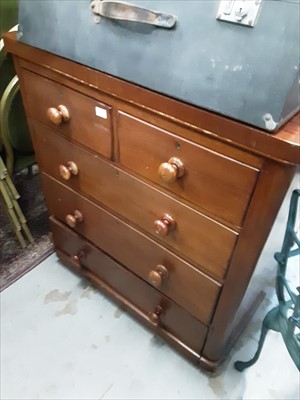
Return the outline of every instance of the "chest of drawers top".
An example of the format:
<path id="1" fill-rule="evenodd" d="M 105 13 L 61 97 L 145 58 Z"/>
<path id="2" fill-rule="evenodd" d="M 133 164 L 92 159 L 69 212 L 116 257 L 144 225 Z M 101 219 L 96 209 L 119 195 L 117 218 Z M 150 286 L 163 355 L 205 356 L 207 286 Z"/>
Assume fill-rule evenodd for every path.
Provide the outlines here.
<path id="1" fill-rule="evenodd" d="M 38 49 L 17 42 L 15 32 L 10 32 L 3 35 L 7 51 L 22 59 L 24 67 L 28 66 L 27 62 L 30 61 L 32 71 L 41 73 L 41 66 L 43 70 L 42 74 L 46 77 L 53 78 L 58 82 L 80 91 L 84 94 L 99 96 L 99 89 L 101 93 L 101 99 L 106 99 L 111 102 L 118 100 L 124 104 L 125 111 L 130 109 L 129 104 L 138 106 L 144 111 L 150 111 L 155 126 L 158 122 L 157 117 L 163 117 L 159 126 L 171 131 L 176 122 L 176 133 L 199 142 L 205 146 L 209 147 L 213 146 L 216 151 L 225 152 L 225 147 L 219 147 L 216 142 L 212 145 L 211 138 L 217 139 L 224 143 L 229 143 L 229 154 L 234 155 L 233 145 L 264 157 L 293 164 L 299 164 L 300 131 L 299 126 L 299 113 L 284 126 L 273 134 L 266 134 L 266 132 L 207 111 L 189 105 L 150 91 L 100 72 L 83 66 Z M 136 110 L 136 116 L 141 114 Z M 191 134 L 195 131 L 196 135 Z M 245 160 L 246 155 L 242 156 Z"/>

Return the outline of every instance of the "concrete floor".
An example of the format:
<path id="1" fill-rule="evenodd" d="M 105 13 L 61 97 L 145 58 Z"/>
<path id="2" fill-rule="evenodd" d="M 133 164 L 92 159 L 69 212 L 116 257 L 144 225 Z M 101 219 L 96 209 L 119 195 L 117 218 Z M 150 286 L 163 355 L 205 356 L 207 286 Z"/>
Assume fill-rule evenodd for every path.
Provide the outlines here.
<path id="1" fill-rule="evenodd" d="M 287 352 L 280 335 L 274 332 L 269 333 L 259 361 L 243 373 L 236 372 L 233 367 L 234 360 L 248 360 L 255 352 L 262 319 L 267 311 L 276 303 L 272 281 L 276 271 L 276 264 L 267 248 L 258 263 L 271 266 L 270 284 L 266 284 L 267 299 L 261 306 L 234 348 L 229 358 L 214 375 L 199 370 L 130 316 L 123 312 L 112 302 L 79 277 L 68 270 L 53 255 L 14 284 L 1 293 L 1 400 L 45 399 L 243 399 L 299 399 L 299 374 Z M 282 238 L 281 232 L 286 220 L 286 206 L 284 206 L 277 220 L 268 243 L 277 241 L 280 249 Z M 291 281 L 299 285 L 299 258 L 291 261 Z"/>
<path id="2" fill-rule="evenodd" d="M 84 281 L 67 269 L 53 255 L 2 293 L 1 306 L 1 399 L 168 399 L 299 399 L 299 373 L 290 359 L 279 335 L 271 331 L 258 363 L 243 374 L 233 370 L 233 362 L 238 359 L 248 359 L 255 351 L 261 320 L 259 312 L 255 317 L 233 350 L 230 360 L 214 375 L 200 371 L 179 355 L 160 339 L 156 337 L 137 322 L 118 308 L 108 299 L 93 289 Z"/>

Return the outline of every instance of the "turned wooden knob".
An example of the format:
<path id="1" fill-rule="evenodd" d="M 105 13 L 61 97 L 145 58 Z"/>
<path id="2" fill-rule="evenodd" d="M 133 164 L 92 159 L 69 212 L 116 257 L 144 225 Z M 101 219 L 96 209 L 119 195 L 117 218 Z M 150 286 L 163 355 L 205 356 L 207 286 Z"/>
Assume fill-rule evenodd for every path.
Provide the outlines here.
<path id="1" fill-rule="evenodd" d="M 55 125 L 57 126 L 61 124 L 62 122 L 66 122 L 69 121 L 70 117 L 70 115 L 68 109 L 63 105 L 59 105 L 57 108 L 53 107 L 48 108 L 47 112 L 47 116 L 50 121 L 51 122 Z"/>
<path id="2" fill-rule="evenodd" d="M 173 157 L 171 158 L 170 158 L 168 162 L 165 162 L 160 165 L 158 169 L 158 174 L 161 180 L 166 183 L 171 183 L 175 181 L 178 178 L 182 177 L 184 174 L 184 166 L 182 162 L 179 158 Z"/>
<path id="3" fill-rule="evenodd" d="M 60 165 L 59 168 L 59 172 L 61 177 L 65 180 L 69 180 L 72 174 L 73 175 L 77 176 L 79 171 L 75 162 L 71 161 L 69 161 L 66 166 L 64 165 Z"/>
<path id="4" fill-rule="evenodd" d="M 159 236 L 163 237 L 168 235 L 169 231 L 174 230 L 176 226 L 176 223 L 174 219 L 170 215 L 166 214 L 164 214 L 161 218 L 161 219 L 154 221 L 155 231 Z"/>
<path id="5" fill-rule="evenodd" d="M 75 209 L 74 214 L 68 214 L 66 217 L 66 222 L 71 228 L 75 228 L 77 224 L 78 223 L 83 221 L 83 216 L 81 212 Z"/>
<path id="6" fill-rule="evenodd" d="M 72 257 L 73 262 L 79 266 L 81 266 L 81 259 L 85 257 L 85 252 L 83 250 L 79 250 L 77 254 Z"/>
<path id="7" fill-rule="evenodd" d="M 154 312 L 149 312 L 148 315 L 149 320 L 155 325 L 158 325 L 160 322 L 160 315 L 162 314 L 163 310 L 160 306 L 157 306 Z"/>
<path id="8" fill-rule="evenodd" d="M 153 270 L 151 270 L 148 277 L 151 284 L 156 287 L 160 287 L 162 285 L 163 281 L 167 279 L 168 275 L 168 271 L 165 266 L 161 265 L 157 265 Z"/>

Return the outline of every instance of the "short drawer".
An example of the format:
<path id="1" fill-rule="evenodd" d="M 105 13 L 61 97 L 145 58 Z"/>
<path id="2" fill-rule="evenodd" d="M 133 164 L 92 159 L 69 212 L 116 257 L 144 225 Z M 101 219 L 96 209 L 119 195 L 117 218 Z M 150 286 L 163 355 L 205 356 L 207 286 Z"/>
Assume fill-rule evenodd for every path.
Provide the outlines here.
<path id="1" fill-rule="evenodd" d="M 205 275 L 146 236 L 95 204 L 59 183 L 45 174 L 42 174 L 42 180 L 48 206 L 51 214 L 58 219 L 65 222 L 68 215 L 72 216 L 75 210 L 80 211 L 83 220 L 75 223 L 74 229 L 129 269 L 186 309 L 205 324 L 209 323 L 220 291 L 221 285 Z"/>
<path id="2" fill-rule="evenodd" d="M 75 233 L 65 227 L 54 219 L 51 219 L 51 227 L 53 234 L 53 241 L 59 256 L 66 262 L 76 268 L 75 269 L 84 274 L 87 278 L 96 283 L 128 308 L 132 310 L 142 318 L 148 322 L 161 333 L 173 342 L 178 344 L 183 343 L 184 347 L 188 347 L 192 351 L 199 355 L 205 340 L 207 329 L 204 325 L 175 303 L 125 269 L 112 259 L 88 242 Z"/>
<path id="3" fill-rule="evenodd" d="M 120 163 L 129 169 L 157 184 L 215 216 L 236 226 L 241 226 L 243 218 L 257 179 L 258 173 L 256 169 L 183 139 L 176 135 L 158 128 L 146 122 L 119 111 L 118 118 L 118 131 L 120 151 Z"/>
<path id="4" fill-rule="evenodd" d="M 34 133 L 34 141 L 37 152 L 38 161 L 42 169 L 50 175 L 63 182 L 76 191 L 89 196 L 143 230 L 160 242 L 202 269 L 206 270 L 214 276 L 220 278 L 224 277 L 230 257 L 238 235 L 232 230 L 168 196 L 118 168 L 77 146 L 66 141 L 59 136 L 46 129 L 35 126 Z M 76 176 L 72 176 L 66 181 L 60 176 L 60 165 L 69 166 L 71 162 L 75 164 L 79 172 Z M 171 216 L 175 223 L 170 223 L 167 216 Z"/>
<path id="5" fill-rule="evenodd" d="M 55 128 L 56 131 L 106 157 L 111 159 L 112 153 L 112 127 L 111 108 L 101 103 L 96 100 L 36 74 L 27 70 L 23 70 L 23 77 L 26 100 L 27 111 L 30 117 L 50 127 Z"/>

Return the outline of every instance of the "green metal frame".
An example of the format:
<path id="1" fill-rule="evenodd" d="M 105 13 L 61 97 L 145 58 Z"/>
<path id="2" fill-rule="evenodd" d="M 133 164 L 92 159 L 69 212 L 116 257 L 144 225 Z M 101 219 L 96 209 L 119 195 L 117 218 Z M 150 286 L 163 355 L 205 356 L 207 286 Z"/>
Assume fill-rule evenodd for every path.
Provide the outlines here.
<path id="1" fill-rule="evenodd" d="M 11 179 L 14 170 L 19 170 L 30 167 L 35 161 L 34 154 L 16 154 L 10 141 L 12 131 L 10 130 L 9 119 L 13 102 L 19 90 L 19 82 L 18 78 L 15 74 L 12 63 L 6 64 L 7 53 L 4 46 L 4 42 L 1 38 L 0 43 L 0 60 L 1 74 L 5 73 L 5 78 L 2 74 L 1 88 L 0 115 L 0 152 L 4 146 L 6 165 L 0 155 L 0 200 L 14 229 L 16 235 L 22 247 L 26 246 L 26 237 L 30 243 L 34 240 L 27 226 L 25 217 L 17 201 L 20 197 Z M 1 32 L 3 27 L 2 24 L 4 15 L 5 22 L 11 26 L 10 19 L 16 19 L 17 15 L 18 1 L 11 1 L 1 4 L 0 9 Z M 12 31 L 18 30 L 18 24 L 9 30 Z M 21 117 L 15 112 L 14 118 Z"/>
<path id="2" fill-rule="evenodd" d="M 14 134 L 14 126 L 10 126 L 11 122 L 10 120 L 12 111 L 15 114 L 20 111 L 15 107 L 14 102 L 20 88 L 18 78 L 14 71 L 13 64 L 7 64 L 7 53 L 5 48 L 3 38 L 0 41 L 0 60 L 1 74 L 4 73 L 3 82 L 5 86 L 1 88 L 0 115 L 0 152 L 4 146 L 5 156 L 5 162 L 8 172 L 11 177 L 14 171 L 18 171 L 24 168 L 30 167 L 35 161 L 33 149 L 29 151 L 27 150 L 28 146 L 24 144 L 28 142 L 27 138 L 21 148 L 10 140 L 16 137 Z M 19 28 L 17 24 L 9 30 L 11 31 L 15 31 Z M 24 128 L 24 135 L 29 135 L 26 129 L 27 125 Z M 19 118 L 19 115 L 14 115 L 14 118 Z M 25 119 L 24 122 L 26 124 Z"/>
<path id="3" fill-rule="evenodd" d="M 0 103 L 0 135 L 2 142 L 3 146 L 5 150 L 6 165 L 9 175 L 12 176 L 14 170 L 20 170 L 28 167 L 35 163 L 35 157 L 33 152 L 29 154 L 18 154 L 18 152 L 15 152 L 10 141 L 11 134 L 10 130 L 9 117 L 11 110 L 12 104 L 16 95 L 19 91 L 19 80 L 16 74 L 9 83 L 3 93 Z"/>
<path id="4" fill-rule="evenodd" d="M 296 230 L 298 202 L 300 195 L 300 190 L 298 189 L 293 191 L 290 203 L 289 212 L 285 234 L 281 251 L 275 253 L 274 257 L 278 264 L 276 284 L 276 292 L 279 304 L 268 312 L 262 323 L 262 329 L 257 351 L 252 359 L 246 362 L 238 361 L 235 364 L 235 368 L 241 372 L 246 368 L 250 367 L 258 360 L 268 331 L 271 330 L 281 333 L 286 347 L 296 367 L 300 372 L 300 334 L 296 331 L 300 329 L 300 286 L 296 288 L 298 293 L 294 293 L 291 289 L 286 278 L 287 265 L 289 258 L 293 257 L 300 254 L 300 242 Z M 286 300 L 286 294 L 290 297 Z"/>
<path id="5" fill-rule="evenodd" d="M 23 233 L 28 240 L 33 243 L 33 238 L 27 226 L 25 217 L 17 201 L 20 197 L 8 173 L 4 163 L 0 155 L 0 201 L 1 201 L 14 229 L 16 235 L 23 249 L 26 245 L 23 235 Z"/>
<path id="6" fill-rule="evenodd" d="M 15 75 L 6 88 L 1 99 L 0 104 L 0 135 L 2 138 L 2 142 L 6 152 L 6 166 L 9 174 L 11 177 L 13 172 L 14 158 L 14 153 L 9 141 L 9 126 L 8 121 L 10 109 L 14 98 L 17 93 L 19 89 L 19 79 Z"/>

